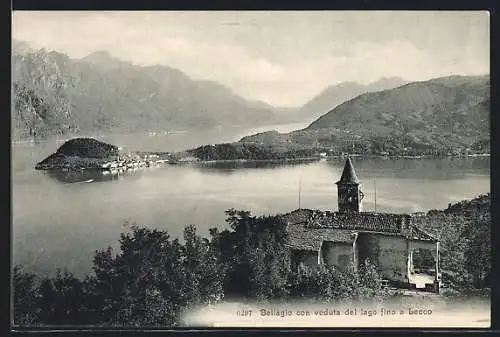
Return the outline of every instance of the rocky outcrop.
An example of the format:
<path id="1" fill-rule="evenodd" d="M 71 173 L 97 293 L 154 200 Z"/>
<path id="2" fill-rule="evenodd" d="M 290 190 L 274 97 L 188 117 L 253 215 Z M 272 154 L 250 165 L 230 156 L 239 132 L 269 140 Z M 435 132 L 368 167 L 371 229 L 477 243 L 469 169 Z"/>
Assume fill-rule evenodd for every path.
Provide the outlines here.
<path id="1" fill-rule="evenodd" d="M 142 167 L 146 167 L 155 163 L 148 159 L 132 153 L 121 153 L 117 146 L 98 141 L 91 138 L 76 138 L 67 141 L 53 154 L 52 154 L 36 165 L 36 170 L 69 170 L 92 169 L 108 170 L 127 169 L 132 169 Z"/>

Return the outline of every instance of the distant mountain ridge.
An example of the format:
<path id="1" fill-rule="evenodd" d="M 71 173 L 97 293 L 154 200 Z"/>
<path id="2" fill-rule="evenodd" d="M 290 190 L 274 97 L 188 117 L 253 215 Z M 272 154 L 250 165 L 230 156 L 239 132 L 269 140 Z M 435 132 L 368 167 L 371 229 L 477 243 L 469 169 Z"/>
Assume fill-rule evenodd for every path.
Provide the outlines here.
<path id="1" fill-rule="evenodd" d="M 196 81 L 181 71 L 165 66 L 139 66 L 119 59 L 104 51 L 95 52 L 77 60 L 55 51 L 35 50 L 26 43 L 13 40 L 12 51 L 12 139 L 44 137 L 59 134 L 161 130 L 197 130 L 220 126 L 229 127 L 240 125 L 248 127 L 311 119 L 314 114 L 321 115 L 306 128 L 285 134 L 274 132 L 244 137 L 241 142 L 251 142 L 284 148 L 321 148 L 363 153 L 402 152 L 406 148 L 420 151 L 436 149 L 472 148 L 479 151 L 489 149 L 490 76 L 450 76 L 425 81 L 408 83 L 399 77 L 385 78 L 365 86 L 354 82 L 345 82 L 328 88 L 297 111 L 290 108 L 275 108 L 261 101 L 251 101 L 235 94 L 228 88 L 214 81 Z"/>
<path id="2" fill-rule="evenodd" d="M 446 153 L 456 151 L 489 151 L 490 123 L 490 82 L 489 75 L 482 76 L 449 76 L 418 82 L 414 82 L 392 89 L 362 94 L 337 106 L 314 121 L 306 128 L 285 134 L 281 134 L 273 131 L 245 137 L 239 142 L 263 144 L 267 146 L 291 148 L 314 148 L 338 152 L 361 153 L 418 154 Z"/>
<path id="3" fill-rule="evenodd" d="M 418 82 L 410 83 L 394 89 L 363 94 L 340 105 L 322 116 L 308 126 L 308 130 L 335 127 L 348 127 L 353 130 L 353 123 L 360 127 L 371 128 L 379 134 L 386 127 L 400 127 L 404 130 L 415 127 L 424 127 L 423 123 L 433 122 L 437 127 L 451 131 L 463 131 L 455 128 L 453 123 L 462 122 L 470 122 L 469 117 L 479 124 L 475 125 L 482 131 L 489 131 L 489 122 L 484 113 L 489 111 L 483 109 L 477 114 L 472 114 L 470 110 L 478 106 L 489 102 L 489 76 L 449 76 Z M 375 130 L 376 126 L 380 126 L 380 130 Z M 460 125 L 466 129 L 468 125 Z"/>
<path id="4" fill-rule="evenodd" d="M 320 116 L 334 108 L 340 104 L 364 93 L 373 92 L 395 88 L 409 82 L 397 77 L 389 77 L 387 78 L 383 78 L 367 85 L 363 85 L 358 83 L 349 81 L 330 86 L 322 91 L 321 93 L 299 108 L 295 115 L 297 119 L 307 119 L 312 120 Z"/>
<path id="5" fill-rule="evenodd" d="M 123 131 L 197 129 L 220 126 L 272 124 L 276 120 L 274 108 L 262 102 L 249 101 L 235 94 L 228 88 L 215 82 L 193 80 L 181 71 L 165 66 L 139 66 L 117 59 L 107 52 L 95 52 L 81 59 L 71 59 L 67 55 L 55 51 L 33 50 L 25 43 L 13 40 L 12 57 L 12 79 L 16 87 L 23 90 L 13 89 L 13 105 L 12 110 L 14 134 L 17 138 L 35 137 L 67 132 L 72 124 L 71 130 L 84 132 L 103 131 Z M 29 91 L 46 105 L 43 113 L 39 113 L 40 104 L 33 105 L 34 101 L 22 95 L 22 90 Z M 57 111 L 64 111 L 63 115 Z"/>

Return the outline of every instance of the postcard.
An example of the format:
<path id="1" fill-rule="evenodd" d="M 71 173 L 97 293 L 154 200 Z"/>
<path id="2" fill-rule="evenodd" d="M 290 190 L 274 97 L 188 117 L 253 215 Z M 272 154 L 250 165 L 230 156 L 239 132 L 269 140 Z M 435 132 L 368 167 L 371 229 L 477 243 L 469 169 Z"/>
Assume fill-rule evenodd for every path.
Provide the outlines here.
<path id="1" fill-rule="evenodd" d="M 488 11 L 12 11 L 11 123 L 12 155 L 12 325 L 13 329 L 131 328 L 150 329 L 277 327 L 376 328 L 425 328 L 490 327 L 491 252 L 490 175 L 490 17 Z"/>

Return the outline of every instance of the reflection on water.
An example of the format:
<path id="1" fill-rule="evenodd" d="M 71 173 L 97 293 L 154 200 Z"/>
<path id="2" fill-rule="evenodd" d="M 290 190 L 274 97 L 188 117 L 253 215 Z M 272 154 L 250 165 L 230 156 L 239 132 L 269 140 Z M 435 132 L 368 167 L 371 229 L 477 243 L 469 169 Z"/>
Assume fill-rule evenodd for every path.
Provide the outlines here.
<path id="1" fill-rule="evenodd" d="M 186 224 L 197 224 L 201 235 L 207 235 L 210 227 L 225 228 L 225 210 L 232 208 L 248 210 L 257 215 L 287 212 L 298 207 L 299 181 L 301 185 L 301 207 L 337 210 L 337 191 L 335 183 L 339 178 L 344 165 L 344 158 L 332 158 L 326 161 L 254 162 L 221 162 L 169 165 L 115 174 L 91 170 L 56 172 L 34 170 L 35 163 L 56 150 L 58 144 L 46 144 L 15 147 L 12 155 L 13 245 L 14 262 L 23 264 L 27 270 L 43 274 L 53 273 L 58 268 L 65 268 L 81 277 L 90 272 L 94 250 L 112 246 L 117 248 L 120 234 L 127 230 L 123 226 L 127 219 L 152 228 L 168 230 L 172 237 L 182 237 L 182 230 Z M 489 192 L 490 182 L 490 158 L 450 158 L 418 160 L 414 159 L 355 158 L 353 162 L 365 196 L 363 207 L 367 212 L 375 209 L 375 200 L 379 212 L 411 212 L 446 208 L 448 204 Z"/>
<path id="2" fill-rule="evenodd" d="M 352 158 L 356 171 L 367 179 L 393 178 L 402 179 L 447 180 L 465 178 L 471 174 L 489 174 L 490 170 L 489 163 L 489 158 L 450 158 L 428 159 L 380 158 Z M 303 159 L 301 160 L 277 161 L 228 161 L 179 164 L 175 166 L 194 168 L 202 172 L 221 174 L 235 172 L 239 170 L 254 169 L 263 170 L 297 166 L 318 163 L 316 159 Z M 47 171 L 48 176 L 62 183 L 74 183 L 95 181 L 100 182 L 119 180 L 136 176 L 149 169 L 142 169 L 122 171 L 108 171 L 88 169 L 75 171 Z M 329 158 L 326 165 L 336 169 L 343 168 L 345 158 Z M 318 165 L 325 165 L 324 161 Z"/>
<path id="3" fill-rule="evenodd" d="M 276 169 L 286 167 L 292 167 L 309 164 L 310 164 L 318 161 L 314 159 L 299 159 L 301 160 L 278 161 L 229 161 L 213 162 L 197 163 L 190 165 L 190 166 L 199 170 L 202 172 L 223 173 L 236 172 L 234 171 L 249 169 L 256 169 L 263 170 Z"/>
<path id="4" fill-rule="evenodd" d="M 49 177 L 66 184 L 79 183 L 103 182 L 110 181 L 121 180 L 128 176 L 131 177 L 142 173 L 138 170 L 134 171 L 130 170 L 126 171 L 118 171 L 120 170 L 112 171 L 106 171 L 95 169 L 85 169 L 87 170 L 51 171 L 45 171 Z"/>
<path id="5" fill-rule="evenodd" d="M 357 172 L 364 174 L 368 177 L 392 177 L 400 179 L 444 180 L 465 178 L 468 174 L 484 174 L 489 175 L 490 171 L 490 161 L 488 157 L 470 157 L 456 158 L 452 157 L 429 159 L 383 158 L 385 157 L 366 158 L 354 157 L 352 161 Z M 338 159 L 328 162 L 333 166 L 343 165 L 343 159 Z"/>
<path id="6" fill-rule="evenodd" d="M 285 167 L 291 167 L 313 163 L 317 161 L 312 159 L 303 159 L 301 160 L 279 161 L 261 161 L 207 162 L 203 162 L 187 164 L 175 164 L 175 167 L 182 167 L 194 169 L 205 173 L 226 174 L 240 170 L 249 169 L 257 169 L 261 170 L 270 169 L 275 169 Z M 62 183 L 79 183 L 102 182 L 136 178 L 140 175 L 155 168 L 140 168 L 135 170 L 114 170 L 116 171 L 94 169 L 58 171 L 45 171 L 50 178 Z"/>

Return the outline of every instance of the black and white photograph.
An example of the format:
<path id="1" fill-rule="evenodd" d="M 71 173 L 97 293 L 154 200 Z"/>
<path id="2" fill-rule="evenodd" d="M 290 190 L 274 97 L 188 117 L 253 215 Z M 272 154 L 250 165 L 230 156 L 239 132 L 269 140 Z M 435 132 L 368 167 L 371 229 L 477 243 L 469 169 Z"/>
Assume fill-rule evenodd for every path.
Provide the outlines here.
<path id="1" fill-rule="evenodd" d="M 490 13 L 486 11 L 241 11 L 13 11 L 11 15 L 11 179 L 12 211 L 11 329 L 92 329 L 315 328 L 491 328 L 490 73 Z"/>

